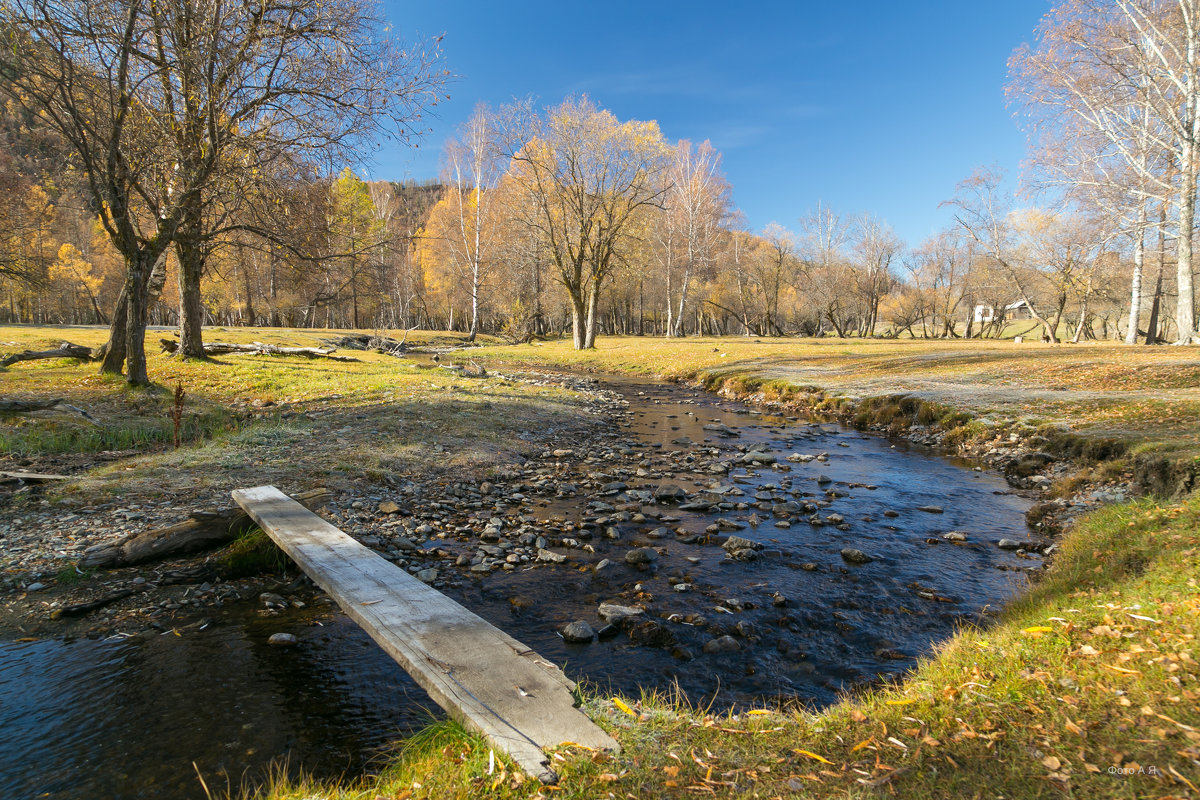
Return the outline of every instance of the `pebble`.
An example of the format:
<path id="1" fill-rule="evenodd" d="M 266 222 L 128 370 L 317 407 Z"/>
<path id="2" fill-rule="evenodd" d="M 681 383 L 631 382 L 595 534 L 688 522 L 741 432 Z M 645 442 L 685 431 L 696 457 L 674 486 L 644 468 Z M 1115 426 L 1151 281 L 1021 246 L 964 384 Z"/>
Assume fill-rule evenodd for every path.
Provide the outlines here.
<path id="1" fill-rule="evenodd" d="M 295 635 L 288 633 L 280 632 L 271 635 L 268 640 L 268 644 L 278 646 L 292 646 L 298 644 L 298 639 Z"/>

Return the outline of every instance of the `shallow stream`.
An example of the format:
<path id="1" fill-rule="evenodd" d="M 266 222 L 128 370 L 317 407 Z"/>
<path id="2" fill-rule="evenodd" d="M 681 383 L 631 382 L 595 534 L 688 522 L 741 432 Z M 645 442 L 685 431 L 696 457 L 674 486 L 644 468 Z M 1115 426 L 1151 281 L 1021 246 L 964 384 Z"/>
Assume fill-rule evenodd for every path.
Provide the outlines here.
<path id="1" fill-rule="evenodd" d="M 828 424 L 760 414 L 740 404 L 653 380 L 611 381 L 630 403 L 614 439 L 630 456 L 617 471 L 604 466 L 607 491 L 542 499 L 532 513 L 599 533 L 613 527 L 620 538 L 588 535 L 590 549 L 561 567 L 522 568 L 463 581 L 446 592 L 565 669 L 571 677 L 636 697 L 640 689 L 668 692 L 677 687 L 697 703 L 715 699 L 718 709 L 772 700 L 825 705 L 841 691 L 902 671 L 965 622 L 978 622 L 1024 586 L 1024 570 L 1040 567 L 1040 560 L 996 548 L 996 539 L 1027 539 L 1023 516 L 1029 502 L 1010 493 L 1002 477 L 912 446 Z M 197 770 L 212 788 L 260 780 L 273 763 L 331 778 L 369 771 L 389 742 L 424 726 L 436 709 L 409 677 L 344 616 L 310 609 L 268 619 L 245 606 L 216 610 L 210 626 L 181 633 L 104 640 L 0 642 L 0 798 L 203 798 Z M 642 604 L 650 624 L 589 644 L 566 644 L 557 631 L 579 619 L 602 627 L 595 610 L 604 601 Z M 669 480 L 709 507 L 701 511 L 641 502 L 646 492 Z M 733 560 L 719 544 L 728 532 L 762 544 L 753 560 Z M 659 554 L 652 565 L 627 565 L 623 556 L 636 547 L 652 547 Z M 785 468 L 741 463 L 745 451 L 763 447 Z M 295 648 L 269 648 L 265 639 L 283 630 L 301 639 Z M 689 471 L 719 459 L 740 462 L 729 474 Z M 736 651 L 705 653 L 705 645 L 726 635 L 737 643 Z M 872 560 L 850 564 L 840 552 L 854 547 Z M 785 503 L 808 504 L 809 511 L 781 512 Z M 943 539 L 952 530 L 966 533 L 966 542 Z M 708 529 L 724 519 L 720 537 Z M 789 463 L 790 454 L 815 457 Z"/>

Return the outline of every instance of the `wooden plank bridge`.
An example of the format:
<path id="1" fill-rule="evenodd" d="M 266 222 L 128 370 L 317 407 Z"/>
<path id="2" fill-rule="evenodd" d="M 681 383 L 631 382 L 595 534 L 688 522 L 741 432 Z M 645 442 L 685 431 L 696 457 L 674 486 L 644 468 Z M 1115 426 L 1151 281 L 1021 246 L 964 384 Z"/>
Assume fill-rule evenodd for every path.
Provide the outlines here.
<path id="1" fill-rule="evenodd" d="M 357 542 L 274 487 L 264 486 L 233 491 L 234 499 L 273 541 L 429 693 L 430 697 L 462 724 L 485 735 L 496 748 L 508 753 L 522 769 L 549 784 L 558 780 L 543 749 L 571 742 L 595 749 L 619 750 L 618 744 L 575 706 L 574 685 L 561 670 L 518 641 Z"/>

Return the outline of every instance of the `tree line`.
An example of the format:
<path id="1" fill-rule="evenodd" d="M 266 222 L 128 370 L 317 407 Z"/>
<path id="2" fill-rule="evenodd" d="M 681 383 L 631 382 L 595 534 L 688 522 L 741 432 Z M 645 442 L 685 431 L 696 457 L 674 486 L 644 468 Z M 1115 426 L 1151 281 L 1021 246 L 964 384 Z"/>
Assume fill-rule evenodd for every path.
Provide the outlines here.
<path id="1" fill-rule="evenodd" d="M 751 231 L 737 211 L 719 154 L 709 142 L 668 141 L 655 122 L 622 121 L 584 96 L 543 108 L 525 100 L 494 109 L 479 105 L 446 145 L 441 178 L 420 184 L 365 180 L 343 165 L 383 129 L 410 139 L 448 76 L 437 63 L 435 42 L 406 49 L 382 35 L 372 6 L 349 0 L 300 7 L 274 0 L 234 8 L 202 0 L 81 2 L 0 0 L 7 46 L 0 66 L 10 78 L 0 131 L 13 146 L 0 166 L 0 209 L 11 222 L 0 235 L 0 316 L 10 321 L 91 321 L 111 325 L 109 362 L 119 368 L 145 321 L 180 325 L 185 352 L 196 356 L 201 323 L 393 328 L 424 326 L 500 334 L 514 341 L 570 332 L 577 348 L 592 347 L 598 333 L 680 336 L 696 334 L 963 337 L 1033 335 L 1046 339 L 1192 342 L 1195 332 L 1192 258 L 1200 100 L 1200 0 L 1069 0 L 1056 6 L 1010 62 L 1009 98 L 1031 135 L 1029 166 L 1018 194 L 999 172 L 984 167 L 965 179 L 946 202 L 954 221 L 930 239 L 910 247 L 877 215 L 844 213 L 819 204 L 804 218 Z M 127 364 L 131 381 L 144 375 L 144 355 Z M 315 64 L 281 63 L 320 52 Z M 178 294 L 179 303 L 163 301 L 164 286 Z"/>

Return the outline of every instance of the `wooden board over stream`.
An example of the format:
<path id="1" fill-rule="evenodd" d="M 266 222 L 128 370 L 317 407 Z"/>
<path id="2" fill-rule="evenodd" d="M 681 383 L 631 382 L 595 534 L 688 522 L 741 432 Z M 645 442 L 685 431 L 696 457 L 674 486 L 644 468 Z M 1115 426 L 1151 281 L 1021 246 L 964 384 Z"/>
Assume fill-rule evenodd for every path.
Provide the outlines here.
<path id="1" fill-rule="evenodd" d="M 619 750 L 617 743 L 574 705 L 573 684 L 558 668 L 499 629 L 377 555 L 272 486 L 235 490 L 232 497 L 262 529 L 327 593 L 452 716 L 488 737 L 497 748 L 508 753 L 522 769 L 547 783 L 556 780 L 543 749 L 570 742 L 597 749 Z"/>

